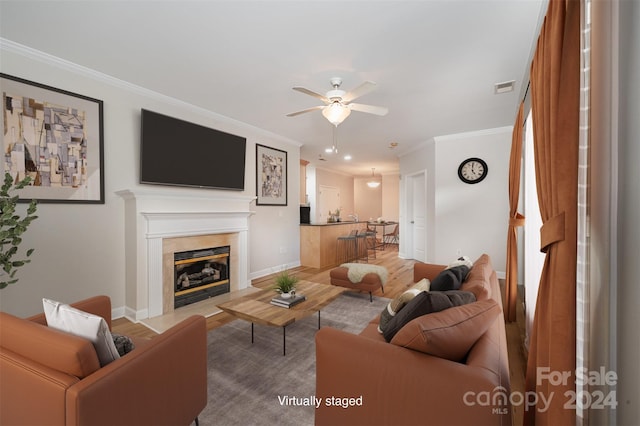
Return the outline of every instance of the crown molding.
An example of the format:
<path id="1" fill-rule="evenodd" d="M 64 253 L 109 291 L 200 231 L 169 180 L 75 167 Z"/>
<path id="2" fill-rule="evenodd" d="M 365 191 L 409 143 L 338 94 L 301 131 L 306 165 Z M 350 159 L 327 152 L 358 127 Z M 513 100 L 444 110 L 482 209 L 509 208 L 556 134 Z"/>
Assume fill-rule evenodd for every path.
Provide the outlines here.
<path id="1" fill-rule="evenodd" d="M 466 132 L 457 133 L 433 137 L 434 141 L 438 142 L 443 141 L 454 139 L 466 138 L 499 134 L 504 133 L 511 133 L 513 130 L 513 125 L 500 127 Z"/>
<path id="2" fill-rule="evenodd" d="M 150 99 L 188 110 L 194 113 L 208 117 L 222 123 L 256 133 L 260 137 L 266 137 L 299 147 L 303 145 L 302 143 L 251 125 L 194 105 L 159 93 L 114 77 L 109 75 L 38 50 L 15 42 L 5 38 L 0 37 L 0 51 L 5 51 L 73 73 L 107 85 L 131 92 Z"/>

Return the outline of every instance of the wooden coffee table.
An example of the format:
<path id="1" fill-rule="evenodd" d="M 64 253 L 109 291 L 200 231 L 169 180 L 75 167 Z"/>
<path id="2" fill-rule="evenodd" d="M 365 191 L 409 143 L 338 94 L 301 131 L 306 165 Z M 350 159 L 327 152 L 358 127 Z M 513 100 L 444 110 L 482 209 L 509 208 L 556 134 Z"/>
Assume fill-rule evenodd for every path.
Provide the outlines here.
<path id="1" fill-rule="evenodd" d="M 317 312 L 318 316 L 318 328 L 320 328 L 320 311 L 347 289 L 344 288 L 300 280 L 296 287 L 296 294 L 305 296 L 306 300 L 290 308 L 274 306 L 269 302 L 278 294 L 272 289 L 263 290 L 217 305 L 220 309 L 238 318 L 251 322 L 251 341 L 254 342 L 254 323 L 270 326 L 282 327 L 283 333 L 283 355 L 286 355 L 286 327 L 297 320 L 313 315 Z"/>

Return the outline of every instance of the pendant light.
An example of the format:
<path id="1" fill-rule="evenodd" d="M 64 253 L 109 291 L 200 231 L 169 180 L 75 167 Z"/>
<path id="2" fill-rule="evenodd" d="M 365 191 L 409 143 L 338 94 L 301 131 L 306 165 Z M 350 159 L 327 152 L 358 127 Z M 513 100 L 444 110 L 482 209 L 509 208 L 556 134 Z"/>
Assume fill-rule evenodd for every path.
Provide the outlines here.
<path id="1" fill-rule="evenodd" d="M 375 168 L 372 168 L 372 176 L 371 180 L 367 182 L 368 187 L 373 188 L 377 188 L 380 184 L 381 182 L 375 178 L 374 172 Z"/>

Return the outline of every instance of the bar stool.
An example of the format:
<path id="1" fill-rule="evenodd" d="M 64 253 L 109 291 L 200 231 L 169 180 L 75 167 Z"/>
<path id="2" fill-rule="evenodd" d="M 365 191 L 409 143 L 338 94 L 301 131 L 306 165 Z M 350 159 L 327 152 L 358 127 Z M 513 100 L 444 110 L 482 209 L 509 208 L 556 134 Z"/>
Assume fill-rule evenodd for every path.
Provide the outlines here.
<path id="1" fill-rule="evenodd" d="M 369 251 L 368 234 L 366 230 L 361 230 L 357 232 L 357 260 L 363 260 L 368 262 L 369 258 L 368 251 Z"/>
<path id="2" fill-rule="evenodd" d="M 368 258 L 371 251 L 372 255 L 372 259 L 376 259 L 377 241 L 377 232 L 375 228 L 371 228 L 367 223 L 366 235 L 367 253 Z"/>
<path id="3" fill-rule="evenodd" d="M 385 246 L 387 244 L 398 244 L 399 230 L 399 224 L 396 224 L 392 232 L 388 233 L 385 233 L 383 236 L 385 242 Z"/>
<path id="4" fill-rule="evenodd" d="M 349 262 L 357 258 L 357 230 L 352 230 L 349 235 L 341 236 L 337 237 L 336 258 L 338 264 Z"/>

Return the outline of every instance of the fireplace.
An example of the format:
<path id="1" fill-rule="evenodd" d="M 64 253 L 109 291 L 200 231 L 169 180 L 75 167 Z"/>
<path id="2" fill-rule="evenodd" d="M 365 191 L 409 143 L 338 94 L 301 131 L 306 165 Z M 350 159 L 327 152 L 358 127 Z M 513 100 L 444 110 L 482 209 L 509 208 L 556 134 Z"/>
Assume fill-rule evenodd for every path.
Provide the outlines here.
<path id="1" fill-rule="evenodd" d="M 230 292 L 230 245 L 199 250 L 192 250 L 174 253 L 174 309 L 193 303 L 226 293 Z"/>
<path id="2" fill-rule="evenodd" d="M 229 291 L 233 292 L 250 286 L 248 256 L 248 220 L 251 213 L 250 204 L 256 197 L 236 194 L 205 194 L 196 191 L 140 188 L 134 190 L 123 190 L 117 192 L 125 201 L 125 222 L 127 230 L 125 238 L 126 266 L 125 316 L 136 321 L 174 312 L 175 283 L 174 268 L 174 252 L 199 251 L 214 247 L 230 246 L 229 263 Z"/>

